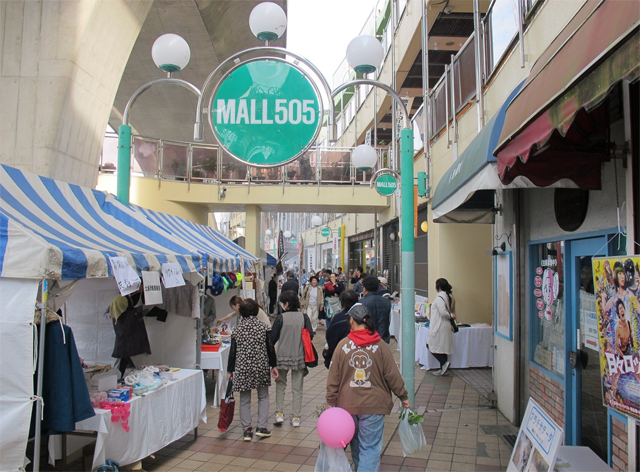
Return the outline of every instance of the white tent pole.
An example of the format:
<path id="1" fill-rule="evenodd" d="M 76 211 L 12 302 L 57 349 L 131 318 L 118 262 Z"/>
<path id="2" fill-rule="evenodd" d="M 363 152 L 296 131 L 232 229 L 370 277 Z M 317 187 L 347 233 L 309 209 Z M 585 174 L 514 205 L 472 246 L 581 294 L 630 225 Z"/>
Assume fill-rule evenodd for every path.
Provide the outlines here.
<path id="1" fill-rule="evenodd" d="M 43 407 L 42 393 L 43 389 L 44 361 L 45 336 L 46 328 L 46 315 L 48 295 L 48 280 L 44 279 L 42 285 L 42 295 L 41 312 L 40 329 L 38 353 L 38 374 L 37 379 L 35 433 L 34 449 L 33 472 L 39 472 L 40 468 L 41 428 L 41 422 Z"/>
<path id="2" fill-rule="evenodd" d="M 201 358 L 202 336 L 203 316 L 204 308 L 204 304 L 206 289 L 206 279 L 208 270 L 203 268 L 202 270 L 203 280 L 199 284 L 201 287 L 199 291 L 200 295 L 200 317 L 197 321 L 196 328 L 197 335 L 196 344 L 196 369 L 201 369 Z M 210 263 L 208 259 L 206 263 Z"/>

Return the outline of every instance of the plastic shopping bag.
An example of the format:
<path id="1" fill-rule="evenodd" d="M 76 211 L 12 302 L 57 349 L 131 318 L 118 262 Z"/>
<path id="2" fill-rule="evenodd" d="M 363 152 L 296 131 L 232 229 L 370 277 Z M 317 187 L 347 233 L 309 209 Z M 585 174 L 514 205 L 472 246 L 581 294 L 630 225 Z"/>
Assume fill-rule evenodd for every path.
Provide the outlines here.
<path id="1" fill-rule="evenodd" d="M 422 421 L 410 424 L 415 421 L 410 421 L 410 417 L 413 416 L 413 412 L 408 409 L 404 409 L 401 415 L 401 421 L 399 427 L 399 432 L 403 448 L 404 457 L 411 454 L 415 454 L 421 450 L 426 446 L 426 440 L 422 428 Z M 418 419 L 423 417 L 415 415 Z"/>
<path id="2" fill-rule="evenodd" d="M 218 426 L 219 431 L 222 433 L 226 432 L 229 426 L 233 420 L 235 407 L 235 401 L 232 392 L 232 383 L 231 379 L 228 383 L 227 391 L 225 397 L 221 402 L 220 407 Z"/>
<path id="3" fill-rule="evenodd" d="M 351 472 L 351 468 L 345 452 L 343 448 L 333 448 L 326 445 L 321 441 L 320 446 L 320 450 L 315 467 L 314 472 Z"/>

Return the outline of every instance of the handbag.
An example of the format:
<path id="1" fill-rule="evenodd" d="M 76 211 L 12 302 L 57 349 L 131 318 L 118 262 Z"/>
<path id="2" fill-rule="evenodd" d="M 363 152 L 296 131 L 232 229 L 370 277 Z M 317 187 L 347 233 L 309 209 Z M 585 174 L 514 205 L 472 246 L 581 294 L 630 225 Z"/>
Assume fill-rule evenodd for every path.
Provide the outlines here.
<path id="1" fill-rule="evenodd" d="M 302 330 L 302 336 L 305 358 L 305 366 L 312 368 L 318 366 L 318 355 L 316 350 L 312 343 L 309 331 L 305 327 Z"/>
<path id="2" fill-rule="evenodd" d="M 450 320 L 449 320 L 451 324 L 451 328 L 453 333 L 457 333 L 459 330 L 459 328 L 456 322 L 452 317 Z"/>
<path id="3" fill-rule="evenodd" d="M 228 385 L 225 397 L 221 402 L 220 407 L 219 419 L 218 424 L 218 428 L 221 433 L 225 433 L 233 420 L 235 407 L 235 402 L 232 391 L 232 386 L 233 382 L 231 379 L 228 383 Z"/>

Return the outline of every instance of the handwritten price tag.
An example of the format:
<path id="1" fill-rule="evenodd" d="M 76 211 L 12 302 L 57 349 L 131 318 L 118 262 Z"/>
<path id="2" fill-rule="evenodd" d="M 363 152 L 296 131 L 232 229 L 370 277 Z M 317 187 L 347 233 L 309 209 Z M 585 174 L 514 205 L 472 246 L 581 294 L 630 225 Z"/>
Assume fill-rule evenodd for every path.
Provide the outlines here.
<path id="1" fill-rule="evenodd" d="M 181 286 L 186 285 L 182 274 L 182 270 L 181 266 L 177 263 L 162 263 L 162 280 L 165 288 L 169 288 Z"/>
<path id="2" fill-rule="evenodd" d="M 125 257 L 109 257 L 110 264 L 120 292 L 124 296 L 133 293 L 139 290 L 141 284 L 141 280 L 130 265 Z"/>

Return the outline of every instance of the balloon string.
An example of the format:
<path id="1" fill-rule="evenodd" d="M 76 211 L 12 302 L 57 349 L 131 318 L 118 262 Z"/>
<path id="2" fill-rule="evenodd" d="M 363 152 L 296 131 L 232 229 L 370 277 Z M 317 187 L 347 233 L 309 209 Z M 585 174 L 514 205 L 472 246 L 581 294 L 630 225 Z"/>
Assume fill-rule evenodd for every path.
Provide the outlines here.
<path id="1" fill-rule="evenodd" d="M 341 441 L 342 447 L 344 448 L 348 447 L 347 446 L 344 441 Z"/>

